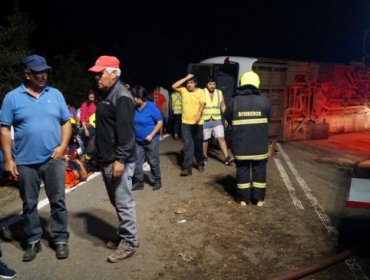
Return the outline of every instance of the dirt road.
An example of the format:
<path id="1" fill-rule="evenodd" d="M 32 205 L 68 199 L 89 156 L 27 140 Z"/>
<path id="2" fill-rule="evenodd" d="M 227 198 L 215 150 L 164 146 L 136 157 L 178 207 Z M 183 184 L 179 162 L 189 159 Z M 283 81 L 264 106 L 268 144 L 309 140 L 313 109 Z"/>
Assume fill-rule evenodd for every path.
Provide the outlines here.
<path id="1" fill-rule="evenodd" d="M 1 242 L 5 261 L 18 270 L 18 279 L 185 279 L 269 279 L 320 261 L 354 245 L 359 245 L 366 250 L 348 260 L 305 278 L 310 279 L 369 279 L 370 267 L 368 244 L 370 214 L 368 210 L 346 208 L 344 204 L 348 189 L 349 173 L 353 162 L 360 159 L 361 155 L 347 157 L 345 161 L 330 161 L 335 155 L 302 143 L 287 143 L 279 145 L 281 150 L 268 162 L 268 190 L 264 207 L 249 205 L 243 207 L 236 203 L 230 193 L 234 183 L 235 168 L 226 166 L 218 159 L 218 150 L 211 154 L 205 173 L 199 173 L 195 168 L 191 177 L 180 177 L 181 143 L 168 138 L 161 143 L 161 164 L 164 187 L 159 191 L 152 191 L 150 186 L 146 185 L 144 190 L 134 192 L 137 207 L 140 247 L 135 256 L 119 264 L 108 264 L 105 259 L 110 252 L 105 246 L 105 242 L 114 236 L 117 218 L 109 202 L 100 175 L 67 194 L 71 237 L 70 242 L 71 252 L 69 258 L 63 261 L 56 260 L 55 253 L 48 245 L 48 221 L 49 207 L 45 206 L 40 211 L 45 230 L 42 251 L 32 263 L 21 263 L 23 252 L 19 242 L 22 238 L 19 221 L 8 228 L 12 239 Z M 1 217 L 7 217 L 19 212 L 22 207 L 18 199 L 6 201 L 6 209 L 1 207 Z"/>

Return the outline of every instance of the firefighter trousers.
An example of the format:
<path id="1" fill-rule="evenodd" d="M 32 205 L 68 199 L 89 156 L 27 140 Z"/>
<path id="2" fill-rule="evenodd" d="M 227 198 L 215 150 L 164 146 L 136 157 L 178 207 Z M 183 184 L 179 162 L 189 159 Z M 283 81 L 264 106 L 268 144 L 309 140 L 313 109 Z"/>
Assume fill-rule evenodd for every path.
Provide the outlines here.
<path id="1" fill-rule="evenodd" d="M 267 159 L 262 160 L 235 160 L 236 168 L 236 177 L 237 183 L 236 194 L 236 198 L 241 201 L 250 202 L 255 202 L 259 201 L 264 200 L 266 192 L 266 175 Z"/>

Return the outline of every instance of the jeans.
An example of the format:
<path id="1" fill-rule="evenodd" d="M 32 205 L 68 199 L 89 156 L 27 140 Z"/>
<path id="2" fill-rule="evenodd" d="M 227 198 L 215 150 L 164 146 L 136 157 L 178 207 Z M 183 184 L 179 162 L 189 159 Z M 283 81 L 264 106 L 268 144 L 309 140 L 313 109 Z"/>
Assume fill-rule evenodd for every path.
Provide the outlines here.
<path id="1" fill-rule="evenodd" d="M 19 189 L 20 195 L 23 201 L 23 216 L 25 223 L 25 231 L 27 243 L 33 243 L 39 241 L 42 235 L 42 230 L 37 207 L 41 180 L 43 180 L 46 194 L 49 200 L 51 210 L 50 219 L 51 233 L 54 243 L 67 243 L 69 238 L 67 215 L 67 211 L 65 203 L 65 160 L 58 160 L 50 159 L 43 164 L 25 165 L 18 165 L 17 168 L 19 172 Z"/>
<path id="2" fill-rule="evenodd" d="M 198 165 L 204 165 L 203 141 L 203 125 L 199 125 L 195 124 L 194 125 L 186 124 L 182 124 L 181 128 L 184 146 L 184 156 L 183 167 L 182 165 L 183 170 L 188 170 L 192 169 L 192 164 L 193 156 L 195 156 Z"/>
<path id="3" fill-rule="evenodd" d="M 173 134 L 176 134 L 180 137 L 178 138 L 182 138 L 181 133 L 181 127 L 182 115 L 180 114 L 174 114 L 173 117 Z"/>
<path id="4" fill-rule="evenodd" d="M 119 221 L 119 225 L 118 232 L 119 237 L 125 240 L 130 244 L 136 248 L 138 244 L 137 233 L 135 202 L 131 192 L 132 184 L 132 178 L 134 171 L 135 167 L 135 163 L 133 162 L 131 163 L 125 163 L 124 171 L 121 177 L 117 180 L 113 181 L 112 178 L 112 163 L 104 163 L 101 165 L 102 169 L 103 178 L 108 195 L 111 203 L 116 210 Z"/>
<path id="5" fill-rule="evenodd" d="M 86 137 L 84 133 L 84 129 L 80 127 L 77 138 L 78 143 L 81 148 L 82 155 L 83 154 L 87 152 L 88 146 L 91 141 L 95 141 L 95 129 L 93 126 L 89 125 L 88 124 L 87 129 L 89 133 L 89 137 Z"/>
<path id="6" fill-rule="evenodd" d="M 143 182 L 144 178 L 143 165 L 146 158 L 151 168 L 151 172 L 155 181 L 160 180 L 161 178 L 160 166 L 159 151 L 159 141 L 154 141 L 154 140 L 149 143 L 144 141 L 140 143 L 136 142 L 136 157 L 135 170 L 133 178 L 134 182 Z"/>

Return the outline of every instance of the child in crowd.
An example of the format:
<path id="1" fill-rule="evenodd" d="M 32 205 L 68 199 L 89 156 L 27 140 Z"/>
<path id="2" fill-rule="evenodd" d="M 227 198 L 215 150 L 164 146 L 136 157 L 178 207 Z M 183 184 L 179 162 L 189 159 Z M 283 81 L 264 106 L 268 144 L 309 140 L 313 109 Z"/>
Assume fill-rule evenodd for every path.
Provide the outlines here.
<path id="1" fill-rule="evenodd" d="M 65 188 L 71 188 L 80 182 L 86 180 L 90 174 L 92 174 L 95 170 L 95 165 L 93 162 L 93 158 L 92 154 L 81 154 L 81 149 L 78 140 L 78 128 L 76 124 L 72 124 L 72 136 L 68 147 L 65 154 L 66 167 L 65 182 Z"/>

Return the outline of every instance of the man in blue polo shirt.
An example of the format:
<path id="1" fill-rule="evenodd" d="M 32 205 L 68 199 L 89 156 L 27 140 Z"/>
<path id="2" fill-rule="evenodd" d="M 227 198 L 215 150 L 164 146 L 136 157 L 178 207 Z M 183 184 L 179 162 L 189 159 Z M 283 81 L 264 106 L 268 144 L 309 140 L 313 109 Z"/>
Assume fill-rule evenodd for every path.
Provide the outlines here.
<path id="1" fill-rule="evenodd" d="M 50 222 L 53 241 L 58 259 L 68 258 L 68 242 L 69 234 L 67 230 L 67 211 L 65 203 L 65 191 L 64 187 L 65 167 L 63 156 L 71 135 L 70 115 L 62 93 L 58 90 L 47 85 L 48 73 L 51 68 L 43 57 L 36 55 L 32 55 L 23 59 L 25 79 L 23 84 L 6 94 L 2 105 L 0 117 L 2 150 L 4 154 L 4 169 L 14 176 L 19 178 L 19 190 L 23 203 L 23 216 L 25 223 L 25 229 L 27 247 L 23 257 L 23 261 L 32 261 L 41 249 L 41 242 L 42 230 L 37 208 L 40 184 L 42 179 L 50 203 L 51 213 Z M 11 125 L 14 129 L 14 160 L 12 154 Z"/>

